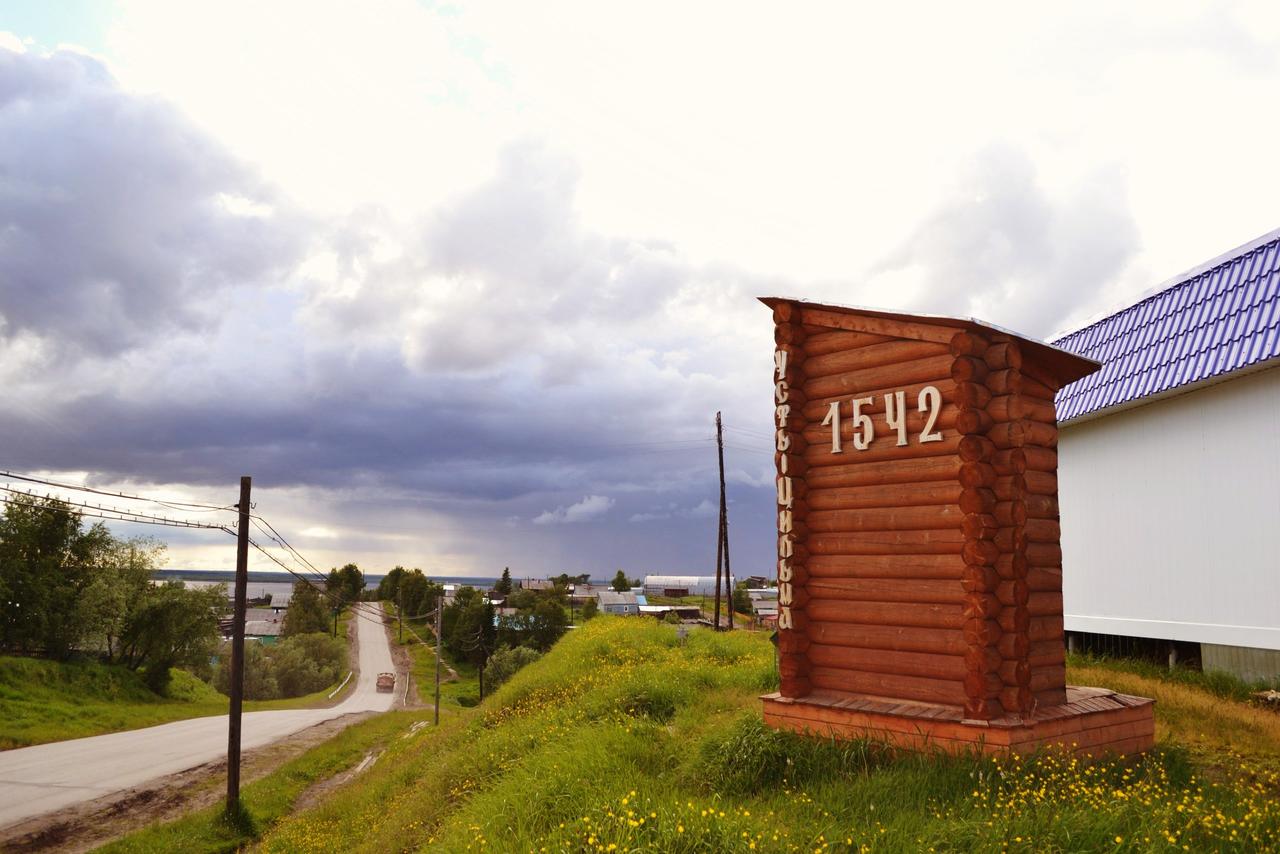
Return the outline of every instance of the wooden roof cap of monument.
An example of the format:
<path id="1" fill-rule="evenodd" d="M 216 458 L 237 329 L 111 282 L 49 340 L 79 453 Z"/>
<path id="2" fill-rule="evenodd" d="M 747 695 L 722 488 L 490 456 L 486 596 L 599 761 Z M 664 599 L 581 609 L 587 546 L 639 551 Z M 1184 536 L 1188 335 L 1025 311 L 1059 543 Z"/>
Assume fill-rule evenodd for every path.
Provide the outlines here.
<path id="1" fill-rule="evenodd" d="M 1044 367 L 1064 386 L 1101 369 L 1101 363 L 1040 341 L 973 318 L 923 314 L 911 314 L 879 309 L 824 304 L 783 297 L 759 297 L 760 301 L 772 309 L 784 304 L 791 304 L 798 312 L 798 321 L 807 326 L 853 331 L 948 344 L 958 331 L 974 332 L 992 341 L 1016 340 L 1022 353 Z"/>

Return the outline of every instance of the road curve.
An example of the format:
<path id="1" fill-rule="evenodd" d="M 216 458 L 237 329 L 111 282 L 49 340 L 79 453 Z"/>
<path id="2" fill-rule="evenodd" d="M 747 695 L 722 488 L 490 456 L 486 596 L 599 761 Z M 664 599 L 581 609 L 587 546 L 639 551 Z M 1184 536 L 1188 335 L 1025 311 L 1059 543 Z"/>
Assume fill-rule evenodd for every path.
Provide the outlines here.
<path id="1" fill-rule="evenodd" d="M 0 752 L 0 827 L 118 791 L 225 757 L 227 746 L 227 715 L 189 719 L 153 727 L 46 744 Z M 322 722 L 352 712 L 387 711 L 399 693 L 376 692 L 376 674 L 394 670 L 389 641 L 381 622 L 372 615 L 381 613 L 381 605 L 362 605 L 370 617 L 356 619 L 360 677 L 346 699 L 332 708 L 251 712 L 242 717 L 242 749 L 251 749 Z"/>

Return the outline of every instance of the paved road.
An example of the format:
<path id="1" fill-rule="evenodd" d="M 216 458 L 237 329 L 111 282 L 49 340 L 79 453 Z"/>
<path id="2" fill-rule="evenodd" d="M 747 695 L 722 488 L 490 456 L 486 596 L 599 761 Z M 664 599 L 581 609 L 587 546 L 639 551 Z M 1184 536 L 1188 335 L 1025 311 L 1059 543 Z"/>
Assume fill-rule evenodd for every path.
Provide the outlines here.
<path id="1" fill-rule="evenodd" d="M 0 752 L 0 827 L 184 770 L 224 757 L 227 749 L 227 715 L 184 720 L 155 727 L 53 743 Z M 243 715 L 242 749 L 254 748 L 346 713 L 388 710 L 401 692 L 379 693 L 376 689 L 376 674 L 394 670 L 389 642 L 379 621 L 356 619 L 360 667 L 358 681 L 345 700 L 332 708 L 254 712 Z M 365 608 L 377 612 L 380 606 L 370 605 Z"/>

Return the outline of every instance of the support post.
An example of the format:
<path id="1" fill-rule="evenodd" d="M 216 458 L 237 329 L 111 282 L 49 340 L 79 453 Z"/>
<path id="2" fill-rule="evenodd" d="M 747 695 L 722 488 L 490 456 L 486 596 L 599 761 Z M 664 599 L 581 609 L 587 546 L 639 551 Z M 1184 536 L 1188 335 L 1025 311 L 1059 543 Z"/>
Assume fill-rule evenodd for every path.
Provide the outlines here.
<path id="1" fill-rule="evenodd" d="M 441 682 L 441 658 L 442 646 L 441 642 L 442 626 L 442 609 L 443 595 L 437 597 L 437 601 L 435 627 L 436 643 L 434 725 L 439 725 L 440 688 Z"/>
<path id="2" fill-rule="evenodd" d="M 229 716 L 228 727 L 227 792 L 226 811 L 229 816 L 236 814 L 239 807 L 241 736 L 244 665 L 244 639 L 246 615 L 248 545 L 250 514 L 251 478 L 245 475 L 241 479 L 238 513 L 236 568 L 232 633 Z"/>
<path id="3" fill-rule="evenodd" d="M 397 584 L 397 615 L 398 619 L 399 643 L 403 646 L 403 600 L 402 589 Z"/>
<path id="4" fill-rule="evenodd" d="M 720 503 L 720 514 L 719 533 L 723 555 L 724 569 L 724 582 L 727 600 L 728 619 L 728 628 L 732 630 L 734 626 L 733 585 L 730 565 L 729 546 L 727 530 L 728 523 L 727 514 L 727 503 L 724 464 L 724 452 L 721 415 L 717 412 L 716 422 L 719 471 Z"/>
<path id="5" fill-rule="evenodd" d="M 722 502 L 720 512 L 720 517 L 717 528 L 716 565 L 713 627 L 717 632 L 720 627 L 721 597 L 721 578 L 724 540 L 723 533 L 723 515 L 724 511 Z M 722 461 L 722 430 L 721 413 L 717 410 L 716 417 L 717 442 Z"/>

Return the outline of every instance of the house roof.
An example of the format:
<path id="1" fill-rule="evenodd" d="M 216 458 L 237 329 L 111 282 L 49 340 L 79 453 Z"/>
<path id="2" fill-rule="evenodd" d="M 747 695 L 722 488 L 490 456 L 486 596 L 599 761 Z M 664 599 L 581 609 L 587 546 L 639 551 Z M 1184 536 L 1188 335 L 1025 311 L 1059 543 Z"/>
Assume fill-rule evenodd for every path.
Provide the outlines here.
<path id="1" fill-rule="evenodd" d="M 911 314 L 882 309 L 817 303 L 785 297 L 759 297 L 760 301 L 772 309 L 783 303 L 793 303 L 799 308 L 801 322 L 821 326 L 873 332 L 907 338 L 922 338 L 946 344 L 955 333 L 965 331 L 994 332 L 1016 338 L 1023 353 L 1034 358 L 1064 384 L 1096 371 L 1098 367 L 1097 361 L 1067 349 L 1041 341 L 975 318 L 925 314 Z"/>
<path id="2" fill-rule="evenodd" d="M 602 590 L 596 593 L 600 606 L 619 605 L 636 605 L 637 601 L 636 594 L 628 592 L 616 592 L 609 590 Z"/>
<path id="3" fill-rule="evenodd" d="M 1142 300 L 1055 341 L 1056 345 L 1103 362 L 1103 369 L 1062 388 L 1056 397 L 1059 422 L 1067 422 L 1224 378 L 1229 374 L 1254 368 L 1280 356 L 1280 228 L 1174 278 Z"/>

